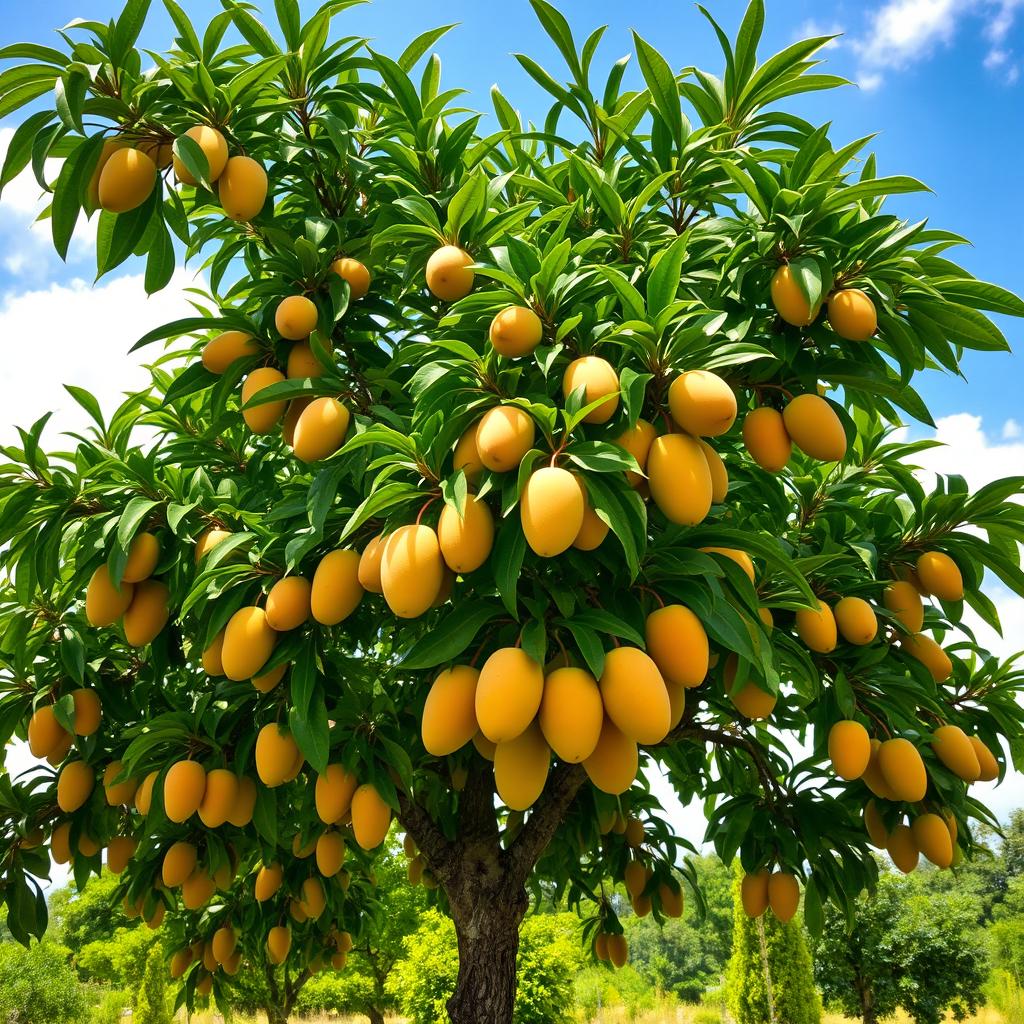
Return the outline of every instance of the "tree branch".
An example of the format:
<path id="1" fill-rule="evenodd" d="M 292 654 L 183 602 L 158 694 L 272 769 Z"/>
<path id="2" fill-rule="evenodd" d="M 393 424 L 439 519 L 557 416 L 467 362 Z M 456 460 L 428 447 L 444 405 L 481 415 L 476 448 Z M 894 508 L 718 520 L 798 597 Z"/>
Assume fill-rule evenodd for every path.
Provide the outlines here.
<path id="1" fill-rule="evenodd" d="M 427 810 L 402 790 L 398 790 L 399 810 L 399 821 L 415 842 L 417 847 L 423 854 L 431 869 L 443 884 L 449 868 L 449 860 L 455 847 L 442 833 Z"/>

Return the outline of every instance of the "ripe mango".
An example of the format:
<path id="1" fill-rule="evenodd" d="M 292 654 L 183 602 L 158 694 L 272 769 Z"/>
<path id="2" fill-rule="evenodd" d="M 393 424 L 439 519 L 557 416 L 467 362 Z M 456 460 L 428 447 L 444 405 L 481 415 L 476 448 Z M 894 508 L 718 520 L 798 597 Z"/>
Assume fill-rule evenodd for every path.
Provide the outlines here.
<path id="1" fill-rule="evenodd" d="M 192 950 L 187 947 L 173 953 L 170 961 L 169 974 L 172 980 L 176 980 L 180 979 L 188 968 L 193 962 Z"/>
<path id="2" fill-rule="evenodd" d="M 36 758 L 46 758 L 61 743 L 66 734 L 66 730 L 60 725 L 55 716 L 53 705 L 42 705 L 34 712 L 29 721 L 27 729 L 27 737 L 30 751 Z"/>
<path id="3" fill-rule="evenodd" d="M 197 863 L 197 850 L 193 844 L 183 841 L 178 841 L 171 845 L 165 853 L 162 861 L 161 876 L 164 885 L 169 888 L 176 888 L 182 885 L 195 870 Z"/>
<path id="4" fill-rule="evenodd" d="M 324 376 L 332 367 L 324 364 L 317 357 L 308 341 L 296 341 L 289 349 L 285 371 L 287 378 L 292 380 Z M 306 405 L 312 404 L 313 398 Z"/>
<path id="5" fill-rule="evenodd" d="M 205 791 L 198 810 L 199 817 L 207 828 L 217 828 L 226 823 L 238 799 L 238 776 L 225 768 L 212 769 L 207 775 Z"/>
<path id="6" fill-rule="evenodd" d="M 367 267 L 356 259 L 348 257 L 342 257 L 331 262 L 330 270 L 348 283 L 350 288 L 350 301 L 356 301 L 364 297 L 368 292 L 371 281 L 371 276 Z"/>
<path id="7" fill-rule="evenodd" d="M 843 597 L 834 607 L 834 617 L 839 632 L 847 642 L 857 645 L 864 645 L 872 642 L 877 634 L 877 618 L 870 604 L 858 597 Z"/>
<path id="8" fill-rule="evenodd" d="M 271 788 L 276 788 L 287 780 L 301 754 L 295 741 L 291 734 L 282 731 L 277 723 L 269 723 L 262 728 L 258 734 L 255 749 L 255 760 L 258 775 L 263 784 Z"/>
<path id="9" fill-rule="evenodd" d="M 496 745 L 493 741 L 489 740 L 482 732 L 478 732 L 473 738 L 473 745 L 479 755 L 487 761 L 493 762 Z"/>
<path id="10" fill-rule="evenodd" d="M 593 676 L 584 669 L 569 667 L 557 668 L 546 676 L 538 719 L 545 741 L 561 760 L 571 763 L 580 763 L 592 755 L 599 740 L 604 718 L 604 708 L 600 690 Z"/>
<path id="11" fill-rule="evenodd" d="M 159 770 L 152 771 L 144 778 L 135 795 L 135 807 L 139 814 L 145 817 L 150 810 L 154 785 L 159 775 Z"/>
<path id="12" fill-rule="evenodd" d="M 883 604 L 904 626 L 911 633 L 919 633 L 923 626 L 924 609 L 920 594 L 910 581 L 898 580 L 887 585 L 883 593 Z"/>
<path id="13" fill-rule="evenodd" d="M 386 838 L 391 821 L 391 809 L 381 797 L 372 784 L 367 783 L 358 787 L 353 795 L 351 807 L 353 831 L 357 842 L 365 851 L 377 848 Z"/>
<path id="14" fill-rule="evenodd" d="M 606 714 L 624 734 L 638 743 L 651 744 L 660 742 L 668 734 L 671 718 L 671 705 L 665 683 L 654 661 L 638 648 L 623 646 L 608 652 L 599 684 Z"/>
<path id="15" fill-rule="evenodd" d="M 684 895 L 681 887 L 673 879 L 672 883 L 660 883 L 658 890 L 658 895 L 662 911 L 667 917 L 677 919 L 683 917 L 684 907 Z"/>
<path id="16" fill-rule="evenodd" d="M 608 958 L 615 968 L 620 968 L 624 967 L 628 960 L 628 942 L 624 934 L 609 934 L 607 940 Z"/>
<path id="17" fill-rule="evenodd" d="M 275 311 L 275 325 L 278 332 L 283 338 L 293 341 L 305 340 L 316 329 L 319 315 L 315 303 L 305 295 L 290 295 L 281 300 Z"/>
<path id="18" fill-rule="evenodd" d="M 311 614 L 317 622 L 324 625 L 336 625 L 348 617 L 358 606 L 364 593 L 358 578 L 360 555 L 349 549 L 337 549 L 326 554 L 320 561 L 315 571 L 311 589 Z"/>
<path id="19" fill-rule="evenodd" d="M 729 489 L 729 481 L 728 472 L 725 464 L 718 452 L 700 437 L 698 442 L 707 463 L 712 482 L 712 504 L 721 504 L 726 500 Z"/>
<path id="20" fill-rule="evenodd" d="M 282 632 L 297 628 L 307 622 L 311 613 L 311 583 L 302 576 L 287 576 L 275 583 L 267 595 L 265 612 L 267 625 L 275 631 Z"/>
<path id="21" fill-rule="evenodd" d="M 778 268 L 773 276 L 770 288 L 772 301 L 780 317 L 789 324 L 796 326 L 808 326 L 817 318 L 820 308 L 820 302 L 812 308 L 800 287 L 789 265 L 787 264 Z"/>
<path id="22" fill-rule="evenodd" d="M 220 676 L 224 674 L 222 658 L 225 630 L 221 629 L 211 641 L 209 645 L 202 653 L 201 662 L 204 672 L 210 676 Z"/>
<path id="23" fill-rule="evenodd" d="M 130 836 L 116 836 L 110 839 L 107 849 L 107 867 L 113 874 L 119 874 L 124 871 L 138 846 L 137 840 Z"/>
<path id="24" fill-rule="evenodd" d="M 937 867 L 944 869 L 951 867 L 953 858 L 953 841 L 945 820 L 937 814 L 925 813 L 914 818 L 910 826 L 913 840 L 918 850 Z"/>
<path id="25" fill-rule="evenodd" d="M 475 710 L 477 686 L 480 674 L 476 668 L 465 665 L 457 665 L 440 672 L 432 684 L 424 707 L 421 730 L 423 743 L 427 752 L 435 756 L 446 756 L 460 749 L 472 740 L 479 728 Z"/>
<path id="26" fill-rule="evenodd" d="M 291 935 L 290 928 L 286 925 L 278 925 L 270 929 L 267 940 L 267 948 L 268 958 L 272 964 L 280 965 L 287 959 L 291 946 Z"/>
<path id="27" fill-rule="evenodd" d="M 79 736 L 88 736 L 94 734 L 99 728 L 102 714 L 100 698 L 95 691 L 87 688 L 80 688 L 72 692 L 74 705 L 73 722 L 75 734 Z"/>
<path id="28" fill-rule="evenodd" d="M 640 467 L 641 472 L 645 471 L 651 445 L 657 436 L 657 432 L 654 426 L 646 420 L 638 419 L 635 425 L 624 432 L 614 439 L 614 443 L 633 455 Z M 631 486 L 636 488 L 646 479 L 639 473 L 631 470 L 626 472 L 626 477 Z"/>
<path id="29" fill-rule="evenodd" d="M 106 766 L 103 776 L 103 784 L 108 805 L 113 807 L 130 804 L 133 800 L 139 784 L 137 779 L 129 778 L 120 781 L 116 781 L 123 771 L 125 765 L 119 760 L 113 760 Z"/>
<path id="30" fill-rule="evenodd" d="M 206 786 L 206 772 L 200 763 L 187 758 L 173 764 L 165 777 L 163 787 L 163 800 L 165 813 L 169 820 L 175 823 L 183 823 L 197 811 L 202 801 Z"/>
<path id="31" fill-rule="evenodd" d="M 999 776 L 999 764 L 989 747 L 979 737 L 971 736 L 970 742 L 978 760 L 980 772 L 977 780 L 984 782 L 995 781 Z"/>
<path id="32" fill-rule="evenodd" d="M 170 614 L 169 604 L 170 594 L 166 584 L 157 579 L 147 579 L 136 585 L 132 600 L 123 618 L 123 624 L 126 641 L 133 647 L 142 647 L 152 642 L 163 629 L 167 622 Z"/>
<path id="33" fill-rule="evenodd" d="M 226 141 L 220 131 L 207 125 L 196 125 L 183 133 L 200 146 L 207 160 L 208 168 L 207 181 L 212 184 L 222 175 L 228 161 L 228 150 Z M 173 159 L 174 172 L 179 182 L 193 187 L 199 183 L 176 156 Z"/>
<path id="34" fill-rule="evenodd" d="M 325 877 L 333 877 L 340 871 L 345 858 L 345 844 L 339 832 L 326 832 L 317 839 L 315 855 L 318 871 Z"/>
<path id="35" fill-rule="evenodd" d="M 224 925 L 215 932 L 212 941 L 213 954 L 218 964 L 224 964 L 230 961 L 234 954 L 237 943 L 237 936 L 233 928 L 229 925 Z"/>
<path id="36" fill-rule="evenodd" d="M 420 524 L 401 526 L 385 539 L 381 565 L 381 578 L 384 597 L 393 613 L 400 618 L 415 618 L 430 609 L 444 584 L 444 565 L 437 535 L 429 526 Z"/>
<path id="37" fill-rule="evenodd" d="M 754 918 L 759 917 L 769 908 L 769 884 L 771 876 L 771 872 L 765 868 L 751 873 L 745 873 L 741 881 L 741 900 L 744 911 L 750 917 Z"/>
<path id="38" fill-rule="evenodd" d="M 962 601 L 964 594 L 963 580 L 960 570 L 952 558 L 942 552 L 926 552 L 919 556 L 916 565 L 917 576 L 926 591 L 943 601 Z"/>
<path id="39" fill-rule="evenodd" d="M 157 180 L 157 168 L 150 156 L 135 148 L 121 148 L 113 152 L 105 162 L 98 181 L 98 205 L 105 211 L 120 214 L 136 209 L 149 199 Z"/>
<path id="40" fill-rule="evenodd" d="M 427 287 L 434 296 L 446 302 L 453 302 L 463 298 L 471 292 L 474 283 L 473 258 L 465 251 L 455 245 L 445 245 L 433 252 L 427 262 L 425 273 Z"/>
<path id="41" fill-rule="evenodd" d="M 932 747 L 939 760 L 952 772 L 968 783 L 977 781 L 981 774 L 980 762 L 970 739 L 960 727 L 953 725 L 943 725 L 936 729 L 932 737 Z"/>
<path id="42" fill-rule="evenodd" d="M 218 198 L 227 217 L 237 222 L 247 222 L 253 220 L 262 210 L 266 201 L 268 189 L 268 178 L 265 170 L 259 162 L 247 156 L 239 156 L 229 157 L 217 182 Z"/>
<path id="43" fill-rule="evenodd" d="M 116 136 L 105 140 L 90 177 L 87 187 L 85 208 L 90 214 L 100 207 L 99 194 L 99 179 L 106 164 L 114 153 L 129 146 L 129 141 L 121 136 Z"/>
<path id="44" fill-rule="evenodd" d="M 547 779 L 550 762 L 550 750 L 538 724 L 534 722 L 522 733 L 513 739 L 497 744 L 494 761 L 494 771 L 497 795 L 510 810 L 525 811 L 534 804 L 541 794 Z"/>
<path id="45" fill-rule="evenodd" d="M 237 776 L 236 799 L 228 815 L 227 821 L 235 827 L 244 828 L 252 821 L 257 797 L 257 788 L 253 779 L 245 775 Z"/>
<path id="46" fill-rule="evenodd" d="M 754 564 L 748 553 L 739 549 L 711 546 L 706 546 L 699 549 L 703 553 L 719 555 L 729 559 L 739 566 L 746 573 L 752 585 L 756 581 Z"/>
<path id="47" fill-rule="evenodd" d="M 212 991 L 213 979 L 212 974 L 200 971 L 196 973 L 198 979 L 195 986 L 195 990 L 196 994 L 202 997 L 206 997 L 210 995 Z"/>
<path id="48" fill-rule="evenodd" d="M 670 725 L 670 729 L 674 729 L 680 722 L 685 711 L 686 699 L 686 688 L 682 686 L 672 683 L 666 680 L 666 686 L 669 696 L 671 712 Z"/>
<path id="49" fill-rule="evenodd" d="M 50 855 L 57 864 L 69 864 L 73 856 L 70 846 L 70 834 L 71 822 L 63 822 L 54 827 L 50 840 Z"/>
<path id="50" fill-rule="evenodd" d="M 949 657 L 939 644 L 931 637 L 924 633 L 902 635 L 898 641 L 904 651 L 927 668 L 935 682 L 940 683 L 945 682 L 952 673 L 952 663 Z"/>
<path id="51" fill-rule="evenodd" d="M 863 290 L 852 288 L 845 288 L 835 292 L 829 297 L 827 305 L 828 318 L 833 330 L 841 337 L 850 341 L 868 341 L 877 331 L 877 312 L 873 302 Z"/>
<path id="52" fill-rule="evenodd" d="M 262 865 L 256 876 L 254 894 L 257 901 L 264 902 L 272 898 L 280 890 L 283 880 L 283 867 L 277 862 L 267 865 Z"/>
<path id="53" fill-rule="evenodd" d="M 871 758 L 871 742 L 867 731 L 861 723 L 851 720 L 837 721 L 831 728 L 828 737 L 828 750 L 833 769 L 840 778 L 850 781 L 860 778 L 866 771 Z"/>
<path id="54" fill-rule="evenodd" d="M 919 852 L 911 828 L 902 823 L 895 826 L 889 837 L 886 848 L 893 863 L 903 874 L 908 874 L 915 870 L 919 862 Z"/>
<path id="55" fill-rule="evenodd" d="M 364 590 L 374 593 L 382 593 L 381 571 L 385 534 L 379 534 L 367 543 L 360 555 L 357 571 L 357 578 L 360 585 Z"/>
<path id="56" fill-rule="evenodd" d="M 483 735 L 495 743 L 506 742 L 521 734 L 535 718 L 542 700 L 544 680 L 542 667 L 520 648 L 501 648 L 490 655 L 482 667 L 477 683 L 475 702 L 476 717 Z"/>
<path id="57" fill-rule="evenodd" d="M 613 366 L 605 359 L 595 356 L 584 356 L 573 360 L 564 372 L 562 385 L 563 397 L 568 398 L 577 388 L 584 387 L 584 395 L 582 405 L 586 406 L 603 399 L 603 403 L 584 416 L 584 422 L 596 424 L 606 422 L 614 415 L 619 403 L 620 386 L 618 376 Z"/>
<path id="58" fill-rule="evenodd" d="M 895 801 L 897 797 L 886 780 L 881 768 L 879 757 L 882 741 L 874 737 L 870 742 L 871 751 L 869 763 L 862 776 L 864 782 L 875 796 L 890 801 Z"/>
<path id="59" fill-rule="evenodd" d="M 713 494 L 711 472 L 698 440 L 683 434 L 667 434 L 656 438 L 651 445 L 647 462 L 647 470 L 651 495 L 657 506 L 670 522 L 681 525 L 696 525 L 704 520 L 710 510 Z"/>
<path id="60" fill-rule="evenodd" d="M 106 627 L 112 625 L 122 617 L 131 604 L 134 594 L 134 585 L 122 581 L 119 588 L 115 588 L 105 564 L 101 565 L 92 574 L 86 591 L 85 610 L 88 622 L 95 627 Z"/>
<path id="61" fill-rule="evenodd" d="M 73 738 L 71 735 L 66 733 L 58 744 L 46 758 L 47 762 L 53 767 L 58 767 L 66 758 L 72 746 Z"/>
<path id="62" fill-rule="evenodd" d="M 95 782 L 95 775 L 92 767 L 82 760 L 75 760 L 67 763 L 60 772 L 57 782 L 57 804 L 64 813 L 72 813 L 84 805 L 91 795 Z"/>
<path id="63" fill-rule="evenodd" d="M 761 406 L 746 414 L 743 425 L 743 438 L 746 449 L 755 462 L 764 470 L 774 473 L 781 471 L 788 463 L 792 454 L 792 441 L 787 431 L 782 414 L 773 408 Z"/>
<path id="64" fill-rule="evenodd" d="M 489 339 L 495 351 L 506 358 L 514 358 L 531 354 L 543 338 L 543 325 L 539 317 L 532 309 L 523 306 L 509 305 L 500 311 L 493 319 L 489 328 Z"/>
<path id="65" fill-rule="evenodd" d="M 216 892 L 216 884 L 213 878 L 202 868 L 197 868 L 182 885 L 182 902 L 187 910 L 198 910 L 211 900 Z"/>
<path id="66" fill-rule="evenodd" d="M 752 681 L 747 681 L 737 692 L 733 692 L 731 685 L 728 691 L 729 698 L 738 711 L 745 717 L 753 720 L 764 719 L 771 715 L 777 702 L 777 695 L 769 693 Z"/>
<path id="67" fill-rule="evenodd" d="M 323 822 L 330 825 L 340 823 L 349 811 L 354 793 L 358 785 L 357 778 L 340 764 L 330 764 L 323 774 L 318 775 L 315 787 L 315 803 L 318 815 Z"/>
<path id="68" fill-rule="evenodd" d="M 494 535 L 494 524 L 492 514 L 487 502 L 472 495 L 467 495 L 461 517 L 456 507 L 446 503 L 440 515 L 437 531 L 438 542 L 443 559 L 450 569 L 457 573 L 464 574 L 471 572 L 483 565 L 492 550 Z"/>
<path id="69" fill-rule="evenodd" d="M 282 438 L 287 445 L 293 445 L 295 429 L 299 418 L 312 401 L 313 397 L 297 397 L 288 402 L 287 408 L 281 426 Z"/>
<path id="70" fill-rule="evenodd" d="M 603 792 L 617 796 L 627 791 L 635 781 L 639 765 L 637 743 L 628 737 L 606 716 L 604 720 L 598 742 L 592 754 L 583 760 L 584 768 L 592 784 Z"/>
<path id="71" fill-rule="evenodd" d="M 800 638 L 809 649 L 818 653 L 827 654 L 835 649 L 837 642 L 837 624 L 831 608 L 819 598 L 817 610 L 800 608 L 795 614 L 795 628 Z"/>
<path id="72" fill-rule="evenodd" d="M 827 462 L 840 461 L 846 456 L 847 438 L 841 421 L 829 402 L 815 394 L 802 394 L 792 399 L 783 410 L 784 425 L 792 441 L 806 454 L 816 459 Z"/>
<path id="73" fill-rule="evenodd" d="M 773 913 L 781 922 L 786 923 L 794 917 L 799 905 L 800 893 L 798 881 L 794 875 L 780 871 L 774 871 L 768 879 L 768 903 Z"/>
<path id="74" fill-rule="evenodd" d="M 463 432 L 455 447 L 453 455 L 453 471 L 463 470 L 468 482 L 472 485 L 477 483 L 485 467 L 481 459 L 477 448 L 476 437 L 479 423 L 474 423 Z"/>
<path id="75" fill-rule="evenodd" d="M 293 446 L 296 457 L 305 462 L 313 462 L 328 457 L 342 447 L 350 420 L 350 413 L 342 402 L 334 398 L 325 396 L 313 400 L 301 413 L 296 424 L 293 437 Z"/>
<path id="76" fill-rule="evenodd" d="M 242 416 L 245 423 L 253 433 L 263 435 L 271 432 L 285 413 L 287 405 L 285 400 L 270 401 L 247 409 L 243 407 L 261 391 L 275 384 L 283 382 L 286 378 L 280 371 L 272 367 L 262 367 L 253 370 L 247 375 L 241 389 Z"/>
<path id="77" fill-rule="evenodd" d="M 154 534 L 147 532 L 143 532 L 136 535 L 132 540 L 129 547 L 128 556 L 122 576 L 122 581 L 134 584 L 142 582 L 152 575 L 159 560 L 160 551 L 159 542 Z"/>
<path id="78" fill-rule="evenodd" d="M 665 681 L 683 687 L 689 688 L 699 686 L 707 676 L 709 664 L 709 644 L 707 635 L 701 622 L 689 608 L 679 604 L 670 604 L 657 609 L 647 617 L 645 625 L 645 641 L 648 653 L 657 666 Z"/>
<path id="79" fill-rule="evenodd" d="M 927 775 L 921 755 L 909 740 L 902 738 L 894 738 L 883 742 L 878 751 L 878 764 L 886 783 L 897 800 L 913 803 L 923 800 L 927 789 Z"/>
<path id="80" fill-rule="evenodd" d="M 603 543 L 609 532 L 610 526 L 594 510 L 590 504 L 589 500 L 585 495 L 583 521 L 579 530 L 571 545 L 578 550 L 589 551 L 595 550 Z"/>
<path id="81" fill-rule="evenodd" d="M 256 606 L 242 607 L 233 614 L 226 627 L 222 653 L 222 660 L 225 676 L 234 681 L 249 679 L 258 674 L 273 652 L 278 634 L 269 624 L 265 610 Z"/>
<path id="82" fill-rule="evenodd" d="M 887 849 L 889 835 L 875 801 L 871 798 L 865 806 L 863 818 L 866 832 L 868 833 L 870 843 L 877 849 Z"/>
<path id="83" fill-rule="evenodd" d="M 584 514 L 584 493 L 577 478 L 567 470 L 549 466 L 536 471 L 527 480 L 520 499 L 520 512 L 522 527 L 528 543 L 532 550 L 543 557 L 554 557 L 570 547 L 582 528 Z"/>
<path id="84" fill-rule="evenodd" d="M 533 446 L 535 434 L 534 420 L 521 407 L 510 405 L 499 405 L 488 410 L 480 420 L 476 428 L 475 443 L 479 459 L 483 466 L 494 472 L 504 472 L 517 468 L 523 457 Z"/>
<path id="85" fill-rule="evenodd" d="M 232 532 L 217 528 L 211 527 L 202 532 L 196 542 L 194 555 L 197 564 L 218 545 L 232 536 Z"/>
<path id="86" fill-rule="evenodd" d="M 722 378 L 712 372 L 704 370 L 691 370 L 681 374 L 673 380 L 668 393 L 669 408 L 673 419 L 687 433 L 696 437 L 709 437 L 718 436 L 728 431 L 735 421 L 737 413 L 737 402 L 734 392 Z"/>

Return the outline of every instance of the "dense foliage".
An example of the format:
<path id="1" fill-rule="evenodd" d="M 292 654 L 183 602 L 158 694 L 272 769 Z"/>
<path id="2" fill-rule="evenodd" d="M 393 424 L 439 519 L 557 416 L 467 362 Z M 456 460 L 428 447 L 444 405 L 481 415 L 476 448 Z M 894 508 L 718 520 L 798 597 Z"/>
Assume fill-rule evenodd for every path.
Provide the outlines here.
<path id="1" fill-rule="evenodd" d="M 92 422 L 67 451 L 46 452 L 44 415 L 0 464 L 0 741 L 26 737 L 41 763 L 20 779 L 0 778 L 2 892 L 15 938 L 43 934 L 49 854 L 71 861 L 79 885 L 99 869 L 103 849 L 122 872 L 116 893 L 130 912 L 168 930 L 185 1001 L 230 988 L 243 962 L 260 978 L 272 1023 L 287 1013 L 314 972 L 340 965 L 386 911 L 375 890 L 374 861 L 393 812 L 410 835 L 411 874 L 453 918 L 463 960 L 449 1012 L 456 1022 L 511 1020 L 518 924 L 541 886 L 585 917 L 587 943 L 617 964 L 629 954 L 605 880 L 626 878 L 636 913 L 682 915 L 679 873 L 696 878 L 644 778 L 662 771 L 684 801 L 705 800 L 709 839 L 726 862 L 738 854 L 751 879 L 750 913 L 795 914 L 801 879 L 806 926 L 819 934 L 826 902 L 849 914 L 879 873 L 860 817 L 871 795 L 870 838 L 909 870 L 921 852 L 943 867 L 975 852 L 974 825 L 992 818 L 966 784 L 1002 774 L 1005 749 L 1022 765 L 1021 672 L 989 655 L 960 623 L 966 607 L 998 629 L 996 609 L 980 588 L 986 572 L 1020 595 L 1021 480 L 996 481 L 972 495 L 958 476 L 925 489 L 909 465 L 924 446 L 891 436 L 901 418 L 932 422 L 913 382 L 923 370 L 957 372 L 963 351 L 1007 348 L 988 313 L 1024 315 L 1020 299 L 972 276 L 950 258 L 959 236 L 882 210 L 887 196 L 925 188 L 913 177 L 880 175 L 864 138 L 847 144 L 777 105 L 802 93 L 843 84 L 817 67 L 822 35 L 758 62 L 764 3 L 752 0 L 733 44 L 719 28 L 724 74 L 681 69 L 636 35 L 637 88 L 625 88 L 625 58 L 594 85 L 602 28 L 578 45 L 565 19 L 544 0 L 530 1 L 568 68 L 566 83 L 521 53 L 516 60 L 555 102 L 535 126 L 493 88 L 494 126 L 442 84 L 436 29 L 391 59 L 362 39 L 331 35 L 350 0 L 330 0 L 303 23 L 296 0 L 276 0 L 274 32 L 234 0 L 200 33 L 174 0 L 163 0 L 178 34 L 163 54 L 136 49 L 150 0 L 130 0 L 116 20 L 75 22 L 53 48 L 29 42 L 1 49 L 0 112 L 37 104 L 11 138 L 0 186 L 28 168 L 49 195 L 54 246 L 63 254 L 83 215 L 97 215 L 98 273 L 144 256 L 149 291 L 166 285 L 181 249 L 208 273 L 196 313 L 139 339 L 153 359 L 151 386 L 106 415 L 87 391 L 68 386 Z"/>

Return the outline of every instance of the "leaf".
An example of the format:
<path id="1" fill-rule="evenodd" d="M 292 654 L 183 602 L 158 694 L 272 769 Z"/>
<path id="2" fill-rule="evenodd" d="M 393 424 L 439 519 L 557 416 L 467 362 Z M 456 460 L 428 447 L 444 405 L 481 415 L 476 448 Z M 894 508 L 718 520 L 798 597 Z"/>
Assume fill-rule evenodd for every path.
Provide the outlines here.
<path id="1" fill-rule="evenodd" d="M 652 320 L 666 308 L 675 299 L 677 294 L 688 243 L 688 235 L 682 235 L 675 239 L 669 247 L 663 251 L 656 266 L 649 276 L 646 291 L 648 313 Z"/>
<path id="2" fill-rule="evenodd" d="M 495 580 L 499 595 L 504 605 L 512 616 L 518 619 L 517 583 L 526 553 L 526 540 L 517 518 L 508 518 L 498 527 L 497 536 L 489 562 L 495 569 Z"/>
<path id="3" fill-rule="evenodd" d="M 639 66 L 645 82 L 649 90 L 656 109 L 664 121 L 677 148 L 681 150 L 683 142 L 683 125 L 680 98 L 675 75 L 667 61 L 654 47 L 649 44 L 634 30 L 633 37 Z"/>
<path id="4" fill-rule="evenodd" d="M 276 847 L 278 840 L 277 790 L 261 785 L 256 787 L 257 791 L 257 797 L 253 813 L 253 824 L 258 834 L 272 847 Z"/>
<path id="5" fill-rule="evenodd" d="M 157 506 L 158 502 L 152 499 L 141 496 L 135 496 L 128 502 L 118 521 L 117 534 L 117 542 L 124 552 L 128 552 L 132 540 L 142 524 L 152 509 Z"/>
<path id="6" fill-rule="evenodd" d="M 28 164 L 36 138 L 43 129 L 52 122 L 54 116 L 52 111 L 44 110 L 29 116 L 15 131 L 8 145 L 7 151 L 0 177 L 0 196 L 6 185 L 10 183 Z"/>
<path id="7" fill-rule="evenodd" d="M 315 653 L 310 643 L 303 644 L 302 653 L 295 659 L 289 671 L 289 690 L 293 707 L 299 715 L 304 716 L 308 714 L 313 695 L 316 689 L 319 677 L 316 664 Z"/>
<path id="8" fill-rule="evenodd" d="M 86 196 L 86 186 L 99 157 L 103 144 L 102 136 L 93 136 L 83 141 L 65 161 L 54 188 L 54 196 L 51 208 L 51 229 L 54 246 L 62 260 L 66 260 L 68 247 Z"/>
<path id="9" fill-rule="evenodd" d="M 485 208 L 487 186 L 486 179 L 481 170 L 472 174 L 451 199 L 447 211 L 447 228 L 453 240 L 457 242 L 461 228 Z"/>
<path id="10" fill-rule="evenodd" d="M 425 31 L 418 36 L 408 45 L 400 56 L 397 62 L 400 68 L 406 72 L 410 72 L 422 56 L 442 37 L 457 25 L 453 23 Z"/>
<path id="11" fill-rule="evenodd" d="M 575 46 L 570 26 L 564 16 L 554 7 L 543 0 L 530 0 L 534 11 L 546 32 L 559 50 L 581 89 L 586 89 L 586 81 Z"/>
<path id="12" fill-rule="evenodd" d="M 612 613 L 602 608 L 586 608 L 576 612 L 570 621 L 572 625 L 581 625 L 591 629 L 624 639 L 640 647 L 645 647 L 644 637 L 630 625 Z"/>
<path id="13" fill-rule="evenodd" d="M 289 725 L 300 750 L 315 771 L 322 774 L 327 769 L 329 754 L 329 727 L 327 713 L 322 690 L 318 689 L 311 698 L 308 710 L 303 714 L 293 707 L 289 712 Z"/>
<path id="14" fill-rule="evenodd" d="M 501 614 L 501 608 L 491 601 L 474 604 L 468 611 L 461 608 L 451 612 L 426 635 L 418 640 L 400 661 L 401 667 L 408 669 L 427 669 L 454 660 L 466 650 L 486 624 Z"/>
<path id="15" fill-rule="evenodd" d="M 145 273 L 144 285 L 147 295 L 151 295 L 167 286 L 173 275 L 175 268 L 175 256 L 171 238 L 163 218 L 158 215 L 155 235 L 149 251 Z"/>

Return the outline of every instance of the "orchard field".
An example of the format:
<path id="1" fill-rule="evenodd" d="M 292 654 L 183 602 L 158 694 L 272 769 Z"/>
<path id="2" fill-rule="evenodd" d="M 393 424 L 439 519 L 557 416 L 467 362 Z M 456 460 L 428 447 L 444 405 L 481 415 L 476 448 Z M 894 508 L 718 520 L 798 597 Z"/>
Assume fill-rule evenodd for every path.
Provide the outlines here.
<path id="1" fill-rule="evenodd" d="M 33 180 L 44 202 L 37 222 L 61 260 L 94 239 L 97 282 L 127 266 L 150 297 L 192 268 L 188 315 L 141 331 L 123 359 L 143 363 L 148 383 L 109 408 L 74 380 L 64 385 L 81 427 L 57 436 L 48 412 L 13 429 L 0 457 L 0 743 L 16 745 L 19 768 L 0 775 L 0 900 L 8 912 L 0 959 L 0 1015 L 15 1024 L 229 1018 L 277 1023 L 343 1013 L 420 1024 L 537 1024 L 600 1020 L 818 1024 L 826 1010 L 861 1019 L 1018 1021 L 1024 972 L 1024 816 L 997 817 L 991 787 L 1024 766 L 1024 672 L 1002 645 L 1001 595 L 1023 599 L 1024 479 L 926 473 L 929 380 L 1007 353 L 1024 301 L 959 264 L 963 235 L 899 210 L 928 186 L 801 114 L 805 98 L 846 85 L 821 60 L 832 34 L 813 34 L 766 54 L 764 0 L 750 0 L 732 36 L 698 7 L 718 45 L 712 74 L 632 33 L 628 58 L 609 59 L 601 28 L 582 30 L 547 0 L 528 0 L 553 66 L 516 52 L 516 68 L 546 95 L 547 109 L 520 113 L 495 84 L 486 116 L 444 73 L 435 49 L 453 25 L 427 30 L 390 55 L 345 27 L 355 0 L 222 2 L 214 13 L 178 0 L 129 0 L 113 18 L 78 19 L 52 38 L 0 46 L 0 116 L 13 118 L 0 183 Z M 158 51 L 141 42 L 157 12 L 174 27 Z M 702 811 L 701 831 L 680 828 L 679 805 Z"/>

